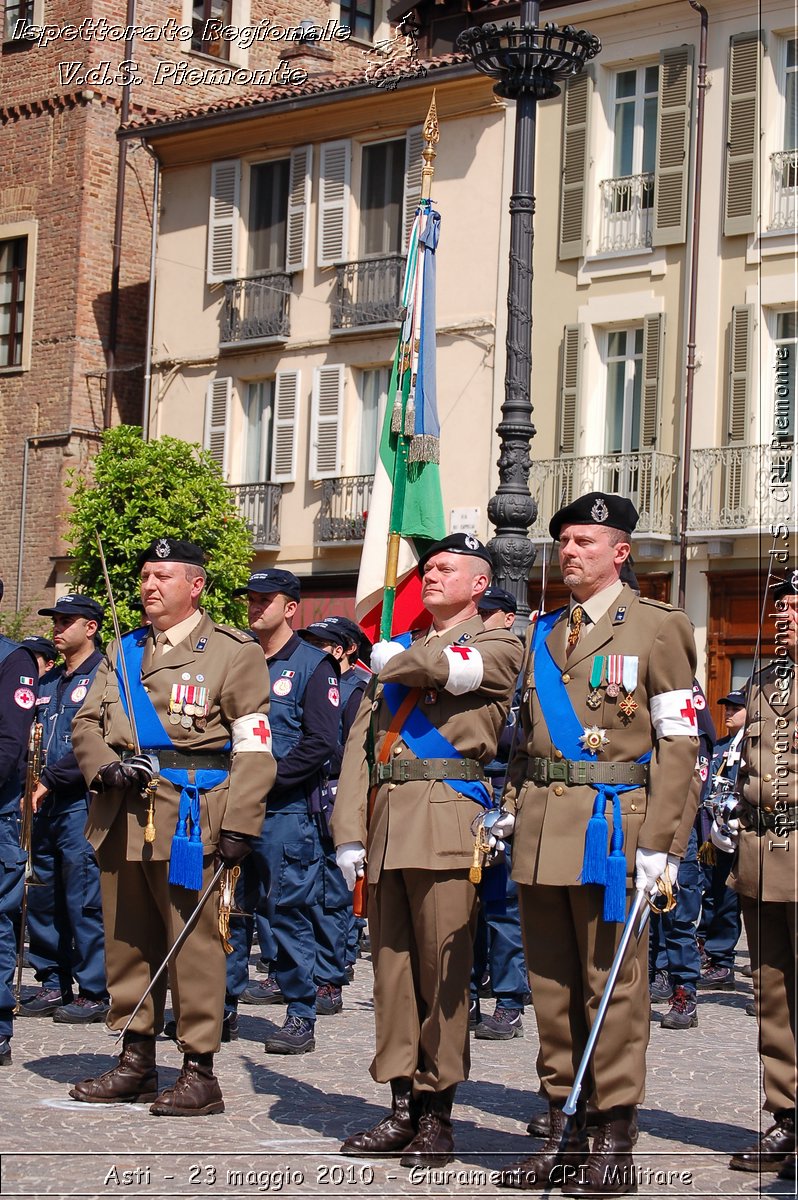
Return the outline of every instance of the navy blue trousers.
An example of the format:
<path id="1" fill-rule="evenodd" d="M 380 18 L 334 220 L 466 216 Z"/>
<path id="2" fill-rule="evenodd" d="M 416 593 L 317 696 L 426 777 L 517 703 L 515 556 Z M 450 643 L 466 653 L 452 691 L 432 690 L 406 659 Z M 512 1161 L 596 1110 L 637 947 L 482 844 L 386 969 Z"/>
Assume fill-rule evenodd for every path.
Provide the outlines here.
<path id="1" fill-rule="evenodd" d="M 733 968 L 735 959 L 735 949 L 741 933 L 740 897 L 726 885 L 734 855 L 715 849 L 716 861 L 714 865 L 701 864 L 703 892 L 702 912 L 697 934 L 704 942 L 704 950 L 714 964 L 726 968 Z"/>
<path id="2" fill-rule="evenodd" d="M 696 992 L 700 970 L 700 959 L 696 937 L 696 927 L 701 907 L 701 877 L 697 854 L 697 834 L 692 829 L 685 856 L 679 866 L 676 905 L 671 912 L 652 917 L 650 922 L 649 961 L 651 974 L 664 969 L 675 986 L 681 985 L 691 992 Z"/>
<path id="3" fill-rule="evenodd" d="M 26 856 L 20 848 L 18 818 L 15 812 L 0 814 L 0 1037 L 11 1037 L 13 1030 L 13 1012 L 15 1005 L 13 986 L 18 945 L 15 930 L 15 920 L 22 902 Z"/>

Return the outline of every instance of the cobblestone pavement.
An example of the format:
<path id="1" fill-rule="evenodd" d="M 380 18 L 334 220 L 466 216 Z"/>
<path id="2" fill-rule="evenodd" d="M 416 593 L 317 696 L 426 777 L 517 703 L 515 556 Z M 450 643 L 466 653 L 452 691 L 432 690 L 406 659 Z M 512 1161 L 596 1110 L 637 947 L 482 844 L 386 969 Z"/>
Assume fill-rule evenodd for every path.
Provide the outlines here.
<path id="1" fill-rule="evenodd" d="M 539 1147 L 524 1131 L 529 1117 L 545 1108 L 537 1094 L 536 1055 L 538 1045 L 532 1008 L 524 1016 L 525 1037 L 508 1042 L 472 1041 L 471 1079 L 459 1088 L 454 1112 L 458 1158 L 445 1169 L 409 1172 L 393 1160 L 347 1160 L 336 1153 L 342 1138 L 375 1122 L 384 1112 L 388 1088 L 374 1084 L 367 1072 L 373 1045 L 370 961 L 361 959 L 340 1015 L 318 1019 L 316 1053 L 284 1057 L 264 1054 L 264 1035 L 284 1018 L 283 1007 L 241 1006 L 241 1040 L 223 1047 L 215 1063 L 227 1104 L 224 1115 L 188 1120 L 152 1118 L 146 1105 L 90 1106 L 68 1100 L 67 1085 L 112 1066 L 113 1038 L 101 1024 L 83 1027 L 54 1024 L 50 1019 L 18 1019 L 13 1044 L 13 1065 L 0 1069 L 0 1192 L 4 1197 L 189 1196 L 236 1197 L 272 1194 L 327 1197 L 425 1195 L 467 1197 L 514 1194 L 498 1189 L 491 1174 Z M 755 1022 L 743 1009 L 751 997 L 750 981 L 739 976 L 737 992 L 701 994 L 699 1027 L 685 1031 L 664 1031 L 657 1020 L 668 1006 L 657 1005 L 652 1020 L 647 1096 L 640 1113 L 641 1134 L 636 1151 L 640 1196 L 712 1197 L 795 1194 L 795 1184 L 727 1170 L 728 1154 L 747 1145 L 768 1116 L 761 1113 Z M 171 1084 L 182 1060 L 171 1041 L 158 1040 L 161 1085 Z"/>

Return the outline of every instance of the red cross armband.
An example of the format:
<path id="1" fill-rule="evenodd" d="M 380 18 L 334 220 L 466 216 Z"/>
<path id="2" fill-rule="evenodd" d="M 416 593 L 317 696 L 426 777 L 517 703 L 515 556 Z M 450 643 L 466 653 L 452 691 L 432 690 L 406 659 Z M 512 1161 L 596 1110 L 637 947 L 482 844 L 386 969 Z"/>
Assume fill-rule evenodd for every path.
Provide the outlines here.
<path id="1" fill-rule="evenodd" d="M 264 713 L 252 713 L 240 717 L 232 722 L 232 753 L 272 751 L 272 735 L 268 719 Z"/>
<path id="2" fill-rule="evenodd" d="M 444 653 L 449 669 L 449 676 L 444 686 L 445 690 L 454 695 L 459 695 L 479 689 L 484 675 L 484 665 L 481 653 L 472 645 L 454 644 L 445 647 Z"/>
<path id="3" fill-rule="evenodd" d="M 697 714 L 694 707 L 692 689 L 688 688 L 658 694 L 650 698 L 650 718 L 658 739 L 673 736 L 698 736 Z"/>

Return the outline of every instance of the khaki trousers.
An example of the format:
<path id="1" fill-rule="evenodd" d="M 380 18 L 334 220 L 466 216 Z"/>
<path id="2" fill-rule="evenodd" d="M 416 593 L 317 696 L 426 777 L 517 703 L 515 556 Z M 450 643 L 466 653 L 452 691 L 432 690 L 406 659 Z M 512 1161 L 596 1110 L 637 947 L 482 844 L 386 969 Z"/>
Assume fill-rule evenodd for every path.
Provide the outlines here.
<path id="1" fill-rule="evenodd" d="M 119 814 L 98 852 L 105 930 L 106 966 L 111 1005 L 106 1024 L 115 1031 L 122 1028 L 196 906 L 200 893 L 168 885 L 169 862 L 126 861 L 126 813 Z M 224 1007 L 225 981 L 225 956 L 217 926 L 218 904 L 213 896 L 205 905 L 199 919 L 167 969 L 172 1005 L 177 1024 L 178 1044 L 185 1053 L 214 1053 L 219 1049 Z M 165 971 L 134 1019 L 130 1031 L 154 1036 L 163 1030 L 167 978 Z M 208 855 L 203 866 L 203 889 L 213 875 L 213 859 Z"/>
<path id="2" fill-rule="evenodd" d="M 467 1078 L 470 1064 L 468 1019 L 470 982 L 478 895 L 465 870 L 442 872 L 419 869 L 382 870 L 377 883 L 369 888 L 368 914 L 375 976 L 374 993 L 376 1052 L 370 1070 L 377 1083 L 401 1077 L 411 1077 L 415 1091 L 441 1091 Z"/>
<path id="3" fill-rule="evenodd" d="M 761 902 L 746 895 L 741 895 L 742 914 L 751 958 L 754 992 L 759 1029 L 759 1052 L 762 1063 L 766 1110 L 773 1113 L 794 1109 L 796 1102 L 796 956 L 798 949 L 796 934 L 796 902 Z"/>
<path id="4" fill-rule="evenodd" d="M 518 884 L 522 931 L 540 1042 L 538 1071 L 544 1091 L 551 1102 L 564 1102 L 572 1086 L 624 926 L 602 921 L 603 889 L 592 885 L 568 887 Z M 590 1097 L 590 1076 L 593 1082 L 592 1100 L 601 1112 L 617 1105 L 637 1105 L 644 1099 L 645 1057 L 649 1034 L 647 933 L 641 939 L 636 951 L 629 946 L 581 1094 Z M 632 893 L 627 893 L 627 910 Z"/>

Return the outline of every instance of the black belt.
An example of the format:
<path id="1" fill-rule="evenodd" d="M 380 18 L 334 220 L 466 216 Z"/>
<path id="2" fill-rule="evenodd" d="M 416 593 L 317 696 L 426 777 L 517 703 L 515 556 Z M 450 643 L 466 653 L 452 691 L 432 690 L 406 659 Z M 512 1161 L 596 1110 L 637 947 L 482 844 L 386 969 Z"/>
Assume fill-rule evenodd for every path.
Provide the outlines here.
<path id="1" fill-rule="evenodd" d="M 780 836 L 795 831 L 798 826 L 798 808 L 794 805 L 767 810 L 750 804 L 741 798 L 739 802 L 739 810 L 742 823 L 746 830 L 752 831 L 761 836 L 766 831 L 772 832 Z"/>
<path id="2" fill-rule="evenodd" d="M 372 767 L 371 778 L 372 785 L 388 782 L 398 783 L 411 781 L 434 780 L 484 781 L 485 774 L 480 762 L 467 758 L 456 759 L 394 759 L 385 763 L 377 763 Z"/>
<path id="3" fill-rule="evenodd" d="M 230 753 L 196 752 L 193 755 L 170 750 L 142 747 L 141 753 L 152 755 L 156 758 L 161 768 L 193 771 L 202 770 L 230 770 Z M 123 761 L 133 757 L 132 753 L 125 752 L 122 756 Z"/>
<path id="4" fill-rule="evenodd" d="M 540 784 L 560 782 L 570 785 L 609 784 L 643 786 L 648 782 L 648 768 L 646 764 L 623 762 L 594 762 L 562 759 L 558 760 L 537 757 L 532 759 L 529 777 L 531 781 Z"/>

